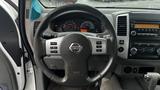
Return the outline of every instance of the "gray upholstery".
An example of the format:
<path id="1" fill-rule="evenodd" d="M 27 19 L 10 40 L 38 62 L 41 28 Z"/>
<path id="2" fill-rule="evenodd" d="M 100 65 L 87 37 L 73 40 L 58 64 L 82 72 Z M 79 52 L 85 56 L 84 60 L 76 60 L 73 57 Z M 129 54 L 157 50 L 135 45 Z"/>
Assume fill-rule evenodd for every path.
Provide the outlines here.
<path id="1" fill-rule="evenodd" d="M 110 80 L 106 78 L 104 78 L 103 77 L 101 86 L 100 90 L 122 90 L 122 89 L 116 76 L 112 76 L 112 78 Z"/>
<path id="2" fill-rule="evenodd" d="M 154 89 L 156 90 L 160 90 L 160 85 L 156 85 L 158 86 Z"/>

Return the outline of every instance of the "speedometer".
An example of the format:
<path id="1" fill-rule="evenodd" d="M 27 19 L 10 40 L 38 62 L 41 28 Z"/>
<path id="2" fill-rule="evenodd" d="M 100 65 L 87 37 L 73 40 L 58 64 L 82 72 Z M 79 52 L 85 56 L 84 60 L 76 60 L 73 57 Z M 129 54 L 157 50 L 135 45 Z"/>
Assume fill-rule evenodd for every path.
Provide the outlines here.
<path id="1" fill-rule="evenodd" d="M 84 21 L 80 26 L 80 32 L 94 32 L 95 28 L 94 24 L 90 21 Z"/>
<path id="2" fill-rule="evenodd" d="M 64 32 L 72 31 L 76 31 L 77 30 L 77 26 L 75 22 L 71 20 L 67 21 L 62 25 L 62 27 Z"/>

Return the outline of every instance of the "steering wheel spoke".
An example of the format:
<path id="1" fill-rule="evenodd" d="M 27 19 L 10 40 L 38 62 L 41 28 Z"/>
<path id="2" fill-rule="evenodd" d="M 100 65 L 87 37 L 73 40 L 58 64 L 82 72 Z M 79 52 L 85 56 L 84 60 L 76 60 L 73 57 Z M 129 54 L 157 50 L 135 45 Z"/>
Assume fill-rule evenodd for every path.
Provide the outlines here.
<path id="1" fill-rule="evenodd" d="M 88 75 L 88 65 L 86 60 L 82 58 L 78 58 L 80 59 L 71 60 L 67 60 L 67 62 L 65 64 L 65 75 L 66 83 L 70 84 L 71 85 L 75 84 L 76 85 L 82 84 L 87 85 L 85 84 L 89 82 L 87 81 Z"/>

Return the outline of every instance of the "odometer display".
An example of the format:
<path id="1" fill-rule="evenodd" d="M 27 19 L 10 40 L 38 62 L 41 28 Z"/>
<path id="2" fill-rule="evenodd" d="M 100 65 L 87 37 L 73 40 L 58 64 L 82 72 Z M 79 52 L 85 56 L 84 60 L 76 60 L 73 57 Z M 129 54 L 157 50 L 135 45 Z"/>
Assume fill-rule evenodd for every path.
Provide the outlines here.
<path id="1" fill-rule="evenodd" d="M 70 20 L 71 21 L 66 21 L 63 25 L 62 27 L 64 32 L 69 31 L 76 31 L 77 29 L 77 25 L 74 21 Z"/>

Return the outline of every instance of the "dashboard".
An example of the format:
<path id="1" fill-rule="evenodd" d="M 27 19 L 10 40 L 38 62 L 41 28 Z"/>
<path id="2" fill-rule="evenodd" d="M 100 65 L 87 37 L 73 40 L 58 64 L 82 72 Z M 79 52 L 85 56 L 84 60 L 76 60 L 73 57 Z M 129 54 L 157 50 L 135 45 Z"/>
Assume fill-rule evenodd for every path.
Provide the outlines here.
<path id="1" fill-rule="evenodd" d="M 74 14 L 72 15 L 65 15 L 65 17 L 63 16 L 61 16 L 55 20 L 51 20 L 50 25 L 51 30 L 53 30 L 55 32 L 89 32 L 96 33 L 100 33 L 104 32 L 102 31 L 103 29 L 101 28 L 103 28 L 101 24 L 100 20 L 99 20 L 95 17 L 91 15 L 86 15 Z"/>
<path id="2" fill-rule="evenodd" d="M 100 9 L 98 8 L 108 19 L 112 25 L 115 31 L 117 39 L 117 54 L 118 54 L 116 67 L 114 72 L 118 75 L 124 75 L 130 77 L 138 76 L 142 76 L 148 72 L 154 72 L 159 71 L 160 59 L 160 12 L 157 12 L 157 10 L 129 10 L 121 9 L 123 10 L 116 9 L 118 10 L 112 9 Z M 70 15 L 62 16 L 54 20 L 51 19 L 49 23 L 49 27 L 52 32 L 57 32 L 63 35 L 63 32 L 80 32 L 99 33 L 103 33 L 104 28 L 100 20 L 99 20 L 95 17 L 91 15 L 83 15 L 73 14 L 75 15 Z M 94 71 L 98 71 L 102 69 L 105 65 L 107 63 L 103 56 L 95 56 L 89 60 L 88 63 L 88 67 L 91 72 Z M 55 70 L 64 70 L 64 65 L 63 67 L 64 62 L 58 57 L 55 58 L 57 59 L 53 62 L 53 57 L 48 56 L 48 57 L 43 58 L 45 63 L 50 69 Z M 36 29 L 41 20 L 46 16 L 46 14 L 50 12 L 52 10 L 46 10 L 46 12 L 42 14 L 42 16 L 33 23 L 33 33 Z M 53 63 L 50 63 L 51 60 Z M 33 34 L 34 37 L 34 33 Z"/>
<path id="3" fill-rule="evenodd" d="M 134 68 L 139 68 L 139 66 L 136 67 L 135 65 L 146 66 L 150 65 L 152 66 L 159 65 L 160 57 L 160 16 L 159 18 L 160 13 L 157 12 L 157 10 L 127 10 L 121 9 L 123 10 L 111 9 L 112 10 L 104 9 L 99 9 L 109 20 L 111 23 L 115 31 L 117 39 L 117 48 L 118 60 L 124 64 L 126 64 L 123 69 L 129 65 L 131 68 L 134 64 Z M 50 24 L 49 26 L 52 31 L 57 32 L 85 32 L 99 33 L 103 33 L 103 27 L 100 21 L 95 17 L 88 15 L 90 16 L 78 15 L 69 15 L 66 17 L 62 17 L 55 20 L 51 20 Z M 38 20 L 34 21 L 33 27 L 34 33 L 36 29 L 36 28 L 41 20 L 42 20 L 42 18 L 46 16 L 45 12 Z M 94 63 L 100 63 L 99 65 L 103 66 L 102 63 L 104 62 L 100 62 L 100 58 Z M 47 14 L 49 11 L 51 10 L 47 10 Z M 61 68 L 59 67 L 57 66 L 57 68 Z M 93 62 L 95 61 L 90 61 Z"/>
<path id="4" fill-rule="evenodd" d="M 156 60 L 160 59 L 160 21 L 159 14 L 141 13 L 134 12 L 130 12 L 130 13 L 121 14 L 116 16 L 116 31 L 118 43 L 118 56 L 123 59 L 133 59 L 144 60 L 148 60 L 153 59 L 151 60 Z M 98 18 L 95 17 L 91 15 L 85 14 L 83 14 L 81 15 L 76 13 L 71 15 L 67 14 L 65 16 L 61 16 L 54 20 L 51 20 L 50 25 L 51 30 L 55 32 L 84 32 L 99 33 L 103 33 L 103 26 Z"/>
<path id="5" fill-rule="evenodd" d="M 116 69 L 117 71 L 116 73 L 120 75 L 130 75 L 128 76 L 134 75 L 138 76 L 147 72 L 151 72 L 156 70 L 156 67 L 160 65 L 160 16 L 159 18 L 160 13 L 155 10 L 146 10 L 130 9 L 128 10 L 124 9 L 118 10 L 120 9 L 100 9 L 98 8 L 108 19 L 112 25 L 115 31 L 117 39 L 117 52 L 118 56 L 117 60 L 118 64 Z M 69 15 L 67 16 L 58 18 L 55 20 L 50 20 L 49 29 L 54 32 L 59 32 L 63 34 L 63 32 L 84 32 L 99 33 L 103 33 L 103 27 L 101 23 L 97 18 L 90 15 L 84 16 L 86 15 Z M 95 69 L 99 70 L 99 68 L 102 68 L 106 62 L 101 60 L 104 59 L 100 56 L 96 57 L 94 57 L 95 60 L 89 60 L 89 62 L 92 65 L 88 68 L 95 70 Z M 33 36 L 34 38 L 34 33 L 40 22 L 52 9 L 50 10 L 51 9 L 47 10 L 42 14 L 40 18 L 34 21 L 32 25 L 33 30 Z M 51 68 L 60 70 L 64 68 L 59 64 L 62 63 L 61 60 L 56 60 L 54 64 L 52 64 L 56 66 Z M 45 60 L 49 61 L 53 59 L 50 57 L 46 57 Z M 101 67 L 94 67 L 96 66 L 103 66 Z"/>

